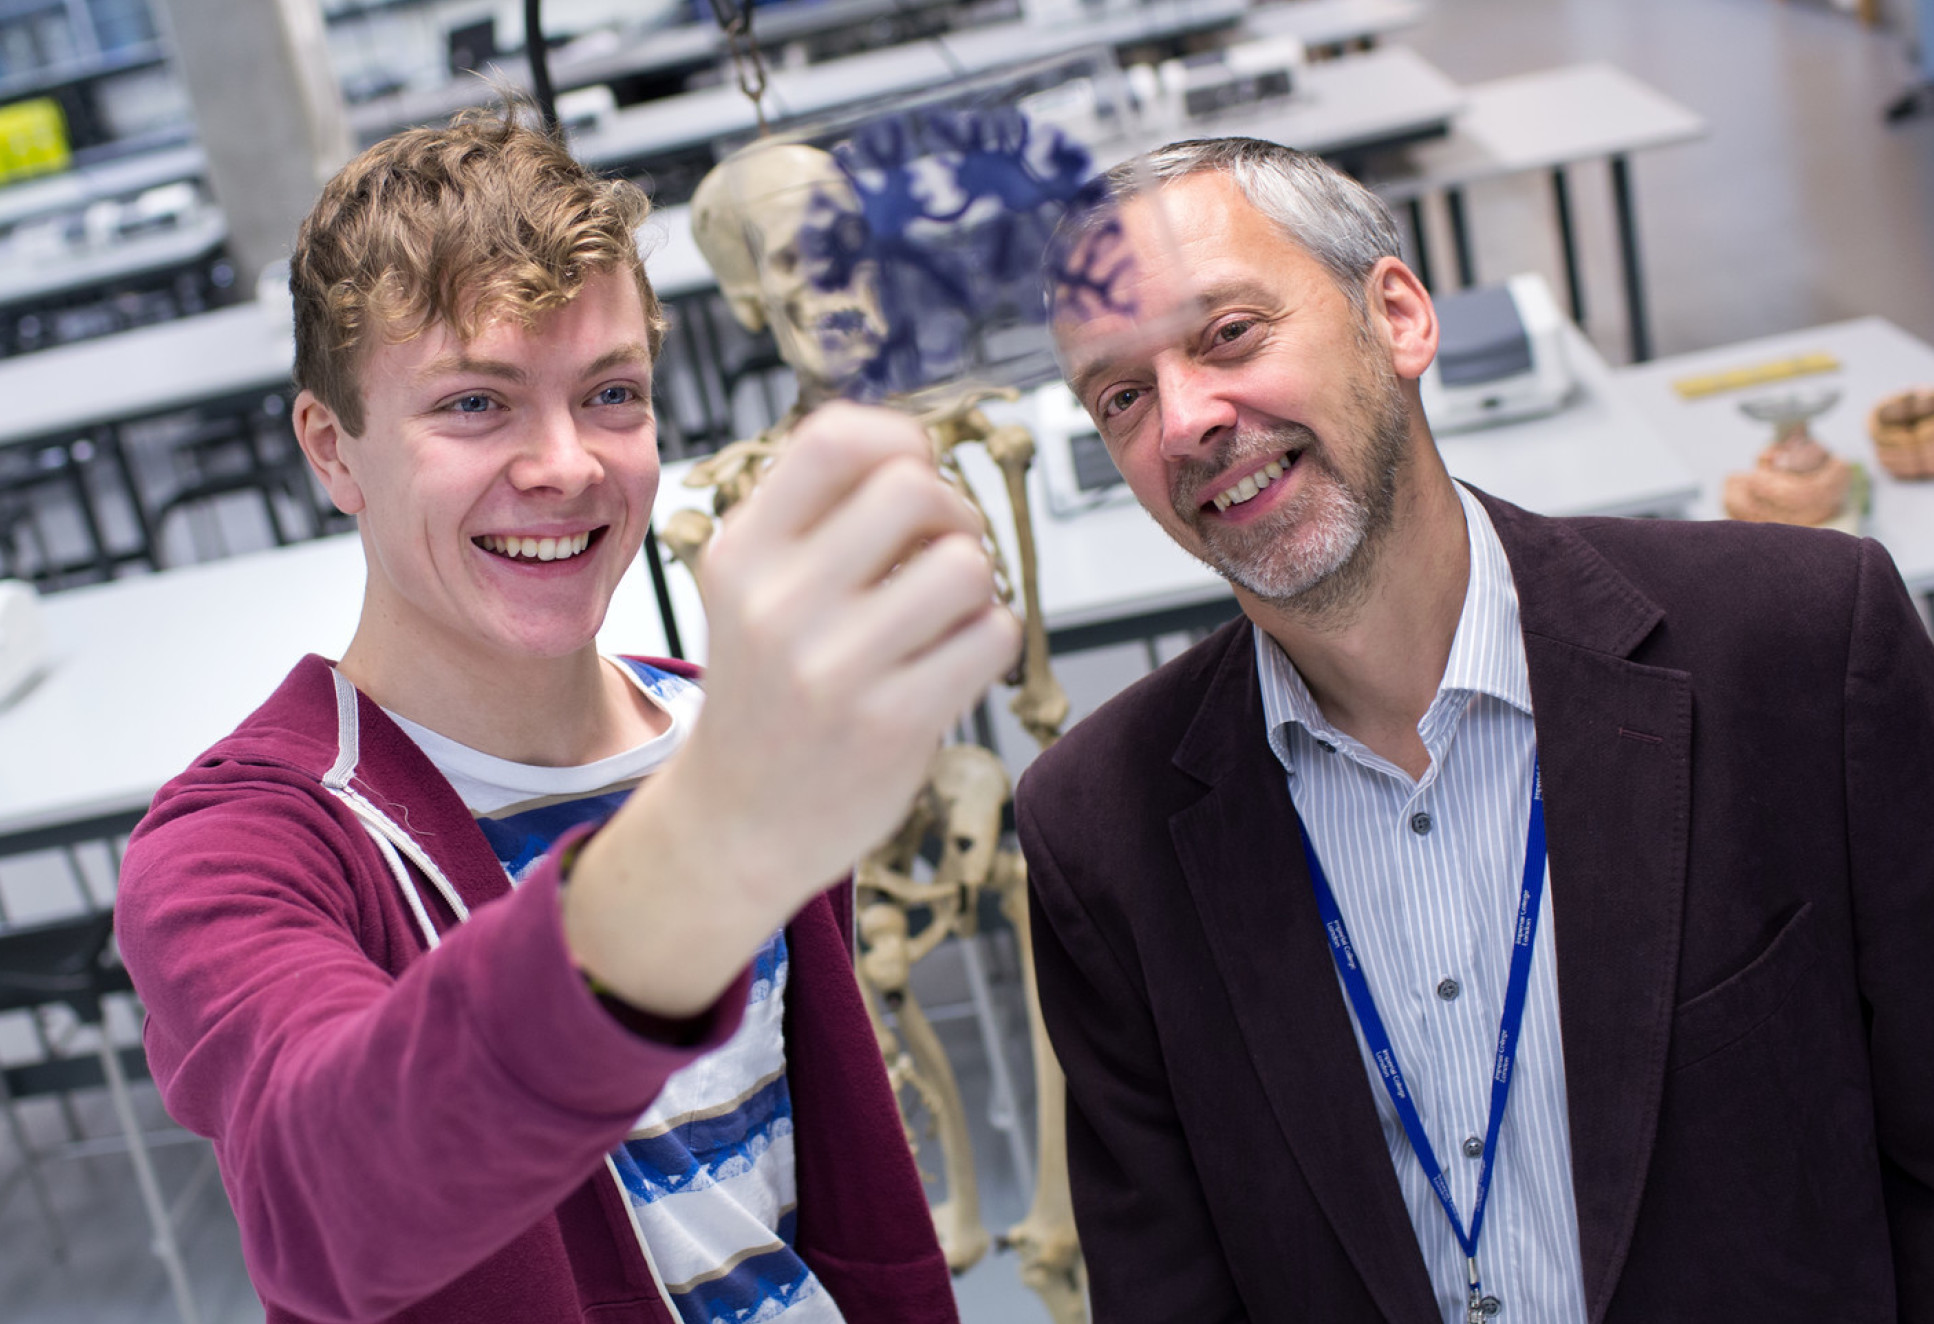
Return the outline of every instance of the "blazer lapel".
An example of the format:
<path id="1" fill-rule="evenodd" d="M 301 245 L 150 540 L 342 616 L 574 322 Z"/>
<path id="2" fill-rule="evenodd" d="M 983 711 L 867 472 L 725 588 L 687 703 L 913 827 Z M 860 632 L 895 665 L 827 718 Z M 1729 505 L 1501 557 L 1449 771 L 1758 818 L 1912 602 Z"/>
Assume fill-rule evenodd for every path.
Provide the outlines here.
<path id="1" fill-rule="evenodd" d="M 1574 530 L 1486 498 L 1516 581 L 1547 803 L 1550 869 L 1573 1169 L 1588 1319 L 1603 1320 L 1631 1241 L 1655 1137 L 1676 988 L 1688 843 L 1692 701 L 1689 675 L 1632 662 L 1632 653 L 1664 616 Z"/>
<path id="2" fill-rule="evenodd" d="M 1174 759 L 1178 768 L 1209 785 L 1206 795 L 1170 819 L 1172 839 L 1263 1090 L 1290 1151 L 1360 1276 L 1388 1321 L 1437 1324 L 1435 1299 L 1394 1174 L 1313 897 L 1284 775 L 1267 746 L 1250 632 L 1233 631 L 1233 640 Z"/>

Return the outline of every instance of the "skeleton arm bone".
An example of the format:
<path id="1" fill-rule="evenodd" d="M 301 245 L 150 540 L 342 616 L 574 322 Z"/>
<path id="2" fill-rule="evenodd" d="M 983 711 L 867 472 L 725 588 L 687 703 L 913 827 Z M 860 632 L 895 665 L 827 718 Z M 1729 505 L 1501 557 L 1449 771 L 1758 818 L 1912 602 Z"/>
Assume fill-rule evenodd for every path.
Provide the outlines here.
<path id="1" fill-rule="evenodd" d="M 1035 452 L 1033 437 L 1024 426 L 1009 424 L 994 429 L 986 436 L 985 447 L 1002 471 L 1014 520 L 1024 602 L 1024 637 L 1021 688 L 1010 707 L 1043 749 L 1057 740 L 1069 710 L 1068 697 L 1050 667 L 1048 639 L 1040 604 L 1036 549 L 1026 487 L 1026 476 Z"/>

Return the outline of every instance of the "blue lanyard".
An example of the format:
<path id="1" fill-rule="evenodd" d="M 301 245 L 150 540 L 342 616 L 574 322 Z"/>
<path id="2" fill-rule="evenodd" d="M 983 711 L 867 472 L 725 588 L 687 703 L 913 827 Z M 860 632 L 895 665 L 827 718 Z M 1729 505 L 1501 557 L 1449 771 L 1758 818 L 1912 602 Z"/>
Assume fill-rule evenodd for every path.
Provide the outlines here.
<path id="1" fill-rule="evenodd" d="M 1470 1226 L 1467 1232 L 1440 1164 L 1437 1159 L 1375 1003 L 1340 910 L 1307 831 L 1299 822 L 1299 830 L 1332 955 L 1375 1063 L 1412 1146 L 1456 1234 L 1467 1260 L 1470 1318 L 1478 1320 L 1482 1292 L 1476 1259 L 1497 1142 L 1509 1095 L 1524 1010 L 1544 883 L 1546 853 L 1541 774 L 1534 760 L 1533 787 L 1523 880 L 1493 1074 L 1490 1109 Z"/>

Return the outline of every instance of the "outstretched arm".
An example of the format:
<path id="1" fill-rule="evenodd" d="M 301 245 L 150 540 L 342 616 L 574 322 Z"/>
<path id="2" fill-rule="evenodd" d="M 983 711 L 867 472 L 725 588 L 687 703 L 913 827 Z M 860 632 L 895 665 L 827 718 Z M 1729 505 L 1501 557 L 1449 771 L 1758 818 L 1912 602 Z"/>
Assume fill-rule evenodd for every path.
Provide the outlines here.
<path id="1" fill-rule="evenodd" d="M 996 600 L 977 516 L 936 476 L 925 432 L 905 416 L 836 403 L 804 419 L 755 495 L 728 512 L 705 557 L 700 579 L 708 617 L 707 705 L 686 747 L 585 846 L 565 898 L 565 935 L 581 967 L 628 1003 L 661 1016 L 689 1016 L 709 1006 L 772 931 L 894 829 L 913 801 L 941 735 L 1012 662 L 1019 643 L 1019 624 Z"/>

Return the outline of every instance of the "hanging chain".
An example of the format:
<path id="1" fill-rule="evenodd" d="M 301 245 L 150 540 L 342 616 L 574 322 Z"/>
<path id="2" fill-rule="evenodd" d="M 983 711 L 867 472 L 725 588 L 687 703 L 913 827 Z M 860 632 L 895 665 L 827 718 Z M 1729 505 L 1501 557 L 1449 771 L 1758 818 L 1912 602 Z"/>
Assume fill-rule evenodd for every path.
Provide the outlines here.
<path id="1" fill-rule="evenodd" d="M 727 41 L 740 91 L 752 102 L 761 137 L 769 131 L 763 104 L 767 83 L 767 73 L 764 62 L 752 35 L 752 11 L 754 0 L 711 0 L 713 10 Z"/>

